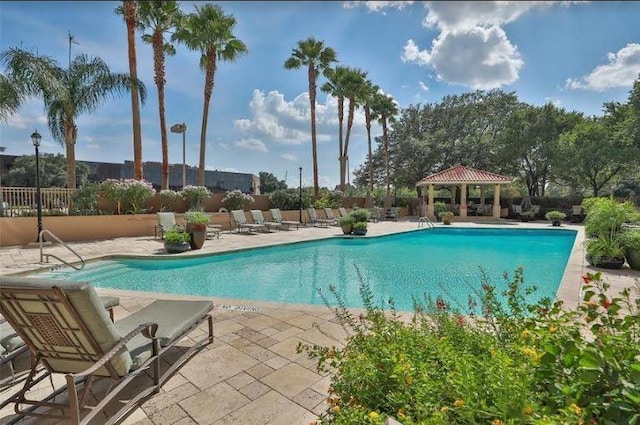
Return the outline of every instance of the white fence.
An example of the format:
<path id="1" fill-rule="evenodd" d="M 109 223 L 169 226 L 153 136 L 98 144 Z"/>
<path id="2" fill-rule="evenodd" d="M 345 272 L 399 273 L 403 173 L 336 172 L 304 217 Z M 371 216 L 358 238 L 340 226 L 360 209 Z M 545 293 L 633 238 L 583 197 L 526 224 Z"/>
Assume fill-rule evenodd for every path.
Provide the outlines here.
<path id="1" fill-rule="evenodd" d="M 30 187 L 1 187 L 0 190 L 0 215 L 9 216 L 31 216 L 36 214 L 37 206 L 37 197 L 36 188 Z M 70 204 L 71 198 L 76 190 L 63 188 L 41 188 L 41 204 L 43 211 L 50 213 L 55 211 L 61 214 L 68 214 L 68 208 Z"/>

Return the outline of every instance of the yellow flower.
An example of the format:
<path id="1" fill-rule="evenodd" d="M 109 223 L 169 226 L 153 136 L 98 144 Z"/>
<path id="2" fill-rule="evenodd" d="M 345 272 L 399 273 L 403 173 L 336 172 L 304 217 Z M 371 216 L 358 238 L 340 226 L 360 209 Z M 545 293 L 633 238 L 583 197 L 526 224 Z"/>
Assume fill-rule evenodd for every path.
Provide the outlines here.
<path id="1" fill-rule="evenodd" d="M 406 379 L 406 383 L 407 385 L 411 385 L 413 383 L 413 379 L 412 376 L 407 376 Z"/>
<path id="2" fill-rule="evenodd" d="M 493 425 L 502 425 L 502 421 L 499 419 L 495 419 L 490 423 Z"/>
<path id="3" fill-rule="evenodd" d="M 443 413 L 444 413 L 448 412 L 449 408 L 448 406 L 444 406 L 439 410 Z"/>
<path id="4" fill-rule="evenodd" d="M 529 357 L 535 362 L 539 362 L 540 358 L 540 356 L 534 349 L 530 348 L 524 348 L 522 351 L 524 355 L 528 356 Z"/>
<path id="5" fill-rule="evenodd" d="M 521 334 L 521 338 L 524 339 L 528 338 L 530 335 L 530 331 L 528 330 L 523 330 Z"/>
<path id="6" fill-rule="evenodd" d="M 461 399 L 456 399 L 453 405 L 455 406 L 453 407 L 460 407 L 464 406 L 464 401 Z"/>
<path id="7" fill-rule="evenodd" d="M 378 418 L 379 416 L 379 414 L 377 412 L 373 411 L 368 414 L 370 415 L 368 415 L 370 419 L 374 420 Z"/>
<path id="8" fill-rule="evenodd" d="M 556 326 L 552 324 L 552 325 L 549 326 L 549 332 L 552 333 L 553 333 L 557 331 L 557 326 Z"/>
<path id="9" fill-rule="evenodd" d="M 336 405 L 332 407 L 332 411 L 334 412 L 338 412 L 340 410 L 340 406 L 338 405 Z"/>
<path id="10" fill-rule="evenodd" d="M 404 419 L 406 417 L 406 413 L 404 409 L 402 408 L 400 408 L 397 413 L 399 418 L 402 419 Z"/>
<path id="11" fill-rule="evenodd" d="M 525 415 L 531 415 L 533 413 L 533 409 L 529 406 L 525 406 L 524 411 Z"/>
<path id="12" fill-rule="evenodd" d="M 582 409 L 574 403 L 573 403 L 570 405 L 570 409 L 577 415 L 581 415 L 582 411 Z"/>

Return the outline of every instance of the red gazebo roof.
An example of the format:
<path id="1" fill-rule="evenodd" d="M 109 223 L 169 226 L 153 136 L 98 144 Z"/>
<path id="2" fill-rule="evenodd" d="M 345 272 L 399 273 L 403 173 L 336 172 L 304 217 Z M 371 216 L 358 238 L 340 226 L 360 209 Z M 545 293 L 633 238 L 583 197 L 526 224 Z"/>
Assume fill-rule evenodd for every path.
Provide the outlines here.
<path id="1" fill-rule="evenodd" d="M 463 183 L 472 184 L 504 184 L 513 182 L 511 178 L 501 175 L 464 166 L 459 165 L 428 176 L 416 183 L 416 186 L 421 186 L 431 184 L 439 184 L 443 185 L 448 184 L 459 184 Z"/>

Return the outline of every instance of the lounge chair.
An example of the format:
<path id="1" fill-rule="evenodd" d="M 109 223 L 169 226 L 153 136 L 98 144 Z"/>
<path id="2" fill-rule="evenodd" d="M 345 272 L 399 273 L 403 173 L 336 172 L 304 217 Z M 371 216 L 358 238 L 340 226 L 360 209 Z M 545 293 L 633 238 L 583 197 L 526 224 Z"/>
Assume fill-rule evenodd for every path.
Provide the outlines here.
<path id="1" fill-rule="evenodd" d="M 28 350 L 28 347 L 22 339 L 4 317 L 0 316 L 0 365 L 4 364 L 8 364 L 11 372 L 11 379 L 8 383 L 14 382 L 15 374 L 13 361 Z M 114 321 L 113 312 L 113 308 L 119 304 L 119 298 L 111 296 L 99 297 L 99 300 L 107 311 L 112 322 Z"/>
<path id="2" fill-rule="evenodd" d="M 585 215 L 583 209 L 581 205 L 573 205 L 572 208 L 570 221 L 574 223 L 579 223 L 583 221 L 585 217 Z"/>
<path id="3" fill-rule="evenodd" d="M 270 209 L 271 219 L 272 217 L 273 222 L 278 223 L 279 223 L 288 231 L 291 226 L 295 226 L 297 231 L 299 228 L 302 224 L 301 222 L 295 221 L 283 220 L 282 215 L 280 209 Z"/>
<path id="4" fill-rule="evenodd" d="M 156 212 L 158 222 L 155 226 L 154 234 L 157 238 L 158 232 L 161 239 L 164 239 L 164 234 L 165 232 L 174 228 L 183 228 L 176 223 L 175 213 L 171 212 Z"/>
<path id="5" fill-rule="evenodd" d="M 282 229 L 283 225 L 279 223 L 265 221 L 264 216 L 261 210 L 250 210 L 251 215 L 254 223 L 264 225 L 267 230 L 270 231 L 273 229 L 279 230 Z"/>
<path id="6" fill-rule="evenodd" d="M 251 224 L 247 222 L 245 214 L 243 210 L 234 210 L 231 211 L 233 219 L 236 225 L 239 234 L 242 230 L 242 229 L 246 229 L 250 234 L 252 230 L 267 230 L 266 226 L 262 224 L 257 224 L 255 223 Z"/>
<path id="7" fill-rule="evenodd" d="M 384 209 L 379 207 L 374 207 L 369 210 L 370 212 L 370 216 L 369 221 L 373 222 L 377 222 L 382 219 L 382 214 L 383 216 Z"/>
<path id="8" fill-rule="evenodd" d="M 343 207 L 339 207 L 338 210 L 339 213 L 341 218 L 344 217 L 346 217 L 348 214 L 345 208 Z"/>
<path id="9" fill-rule="evenodd" d="M 0 409 L 13 402 L 19 418 L 28 415 L 46 418 L 68 419 L 71 424 L 86 424 L 93 420 L 109 424 L 115 423 L 128 415 L 139 403 L 160 390 L 161 386 L 189 359 L 202 348 L 213 342 L 213 322 L 210 313 L 213 307 L 211 301 L 177 301 L 159 300 L 119 321 L 112 323 L 92 286 L 87 283 L 30 278 L 4 277 L 0 291 L 0 311 L 29 348 L 32 354 L 31 370 L 21 390 L 0 403 Z M 192 331 L 208 320 L 208 333 L 187 350 L 161 374 L 161 357 Z M 51 374 L 65 374 L 66 384 L 44 399 L 29 400 L 30 390 Z M 132 380 L 148 371 L 154 383 L 139 390 L 125 402 L 116 397 Z M 109 378 L 114 381 L 105 392 L 101 390 L 99 400 L 92 390 L 94 379 Z M 97 418 L 112 401 L 125 403 L 109 418 Z M 95 406 L 90 406 L 88 400 L 90 393 L 95 399 Z M 55 398 L 67 390 L 68 398 Z"/>
<path id="10" fill-rule="evenodd" d="M 338 223 L 338 219 L 334 216 L 332 208 L 325 207 L 324 210 L 326 219 L 328 220 L 332 220 L 333 221 L 332 225 L 339 225 Z"/>
<path id="11" fill-rule="evenodd" d="M 320 227 L 327 227 L 332 224 L 336 220 L 331 220 L 318 218 L 316 210 L 313 208 L 308 208 L 307 210 L 312 224 L 314 227 L 317 225 Z"/>
<path id="12" fill-rule="evenodd" d="M 388 219 L 393 221 L 397 221 L 399 216 L 400 208 L 398 207 L 390 207 L 385 213 L 385 219 Z"/>

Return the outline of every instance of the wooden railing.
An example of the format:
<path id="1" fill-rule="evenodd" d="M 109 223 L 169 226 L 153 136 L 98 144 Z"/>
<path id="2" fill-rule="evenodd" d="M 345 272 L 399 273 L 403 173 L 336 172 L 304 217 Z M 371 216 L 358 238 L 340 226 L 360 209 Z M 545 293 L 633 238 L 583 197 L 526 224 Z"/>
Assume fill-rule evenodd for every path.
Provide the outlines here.
<path id="1" fill-rule="evenodd" d="M 0 215 L 9 216 L 32 216 L 36 214 L 37 204 L 37 197 L 36 188 L 30 187 L 0 187 Z M 71 198 L 75 191 L 73 189 L 59 188 L 41 188 L 41 205 L 44 212 L 49 213 L 55 211 L 62 214 L 68 214 L 68 208 L 70 204 Z"/>

